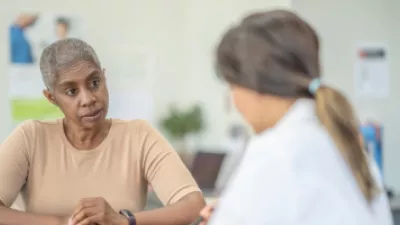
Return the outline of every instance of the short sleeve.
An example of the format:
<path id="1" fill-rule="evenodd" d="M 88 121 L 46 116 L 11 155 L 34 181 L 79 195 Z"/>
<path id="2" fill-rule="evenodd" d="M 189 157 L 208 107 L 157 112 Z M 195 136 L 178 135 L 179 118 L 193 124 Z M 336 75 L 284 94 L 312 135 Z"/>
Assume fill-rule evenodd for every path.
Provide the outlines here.
<path id="1" fill-rule="evenodd" d="M 278 156 L 266 155 L 265 152 L 271 149 L 252 149 L 249 147 L 243 160 L 236 172 L 229 183 L 227 188 L 220 199 L 209 224 L 210 225 L 241 225 L 245 224 L 258 225 L 277 225 L 275 224 L 286 225 L 291 224 L 291 220 L 295 210 L 295 196 L 293 184 L 291 177 L 291 169 L 289 163 L 284 161 L 286 161 L 285 156 Z"/>
<path id="2" fill-rule="evenodd" d="M 200 191 L 193 177 L 176 152 L 162 136 L 160 133 L 153 128 L 147 122 L 143 121 L 140 130 L 143 142 L 142 151 L 142 165 L 145 177 L 156 193 L 158 197 L 163 203 L 165 205 L 176 203 L 183 197 L 190 193 Z"/>
<path id="3" fill-rule="evenodd" d="M 32 130 L 34 125 L 32 121 L 28 121 L 18 126 L 5 141 L 0 147 L 0 199 L 8 208 L 12 205 L 25 183 L 27 179 L 29 167 L 29 151 L 30 145 L 28 140 L 27 133 L 32 133 L 28 130 Z"/>

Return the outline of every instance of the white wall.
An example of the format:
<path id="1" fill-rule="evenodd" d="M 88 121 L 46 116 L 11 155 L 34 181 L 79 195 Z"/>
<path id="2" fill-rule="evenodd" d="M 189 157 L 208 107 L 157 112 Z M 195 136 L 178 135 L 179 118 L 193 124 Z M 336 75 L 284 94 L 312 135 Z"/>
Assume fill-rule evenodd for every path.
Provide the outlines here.
<path id="1" fill-rule="evenodd" d="M 205 146 L 220 146 L 221 139 L 224 134 L 228 118 L 223 109 L 223 87 L 215 77 L 212 64 L 213 59 L 212 52 L 218 37 L 226 26 L 246 10 L 289 4 L 289 0 L 275 0 L 266 2 L 259 0 L 238 0 L 234 1 L 222 0 L 217 1 L 209 0 L 198 1 L 190 0 L 175 0 L 171 1 L 157 0 L 135 1 L 122 0 L 110 2 L 102 2 L 91 0 L 82 1 L 74 0 L 65 1 L 49 0 L 16 0 L 11 3 L 7 3 L 6 9 L 0 14 L 1 28 L 0 40 L 1 44 L 0 70 L 5 74 L 0 78 L 1 92 L 0 103 L 3 107 L 7 106 L 7 62 L 7 33 L 8 23 L 18 12 L 27 11 L 72 13 L 81 16 L 86 26 L 87 41 L 96 49 L 107 71 L 109 78 L 130 72 L 130 59 L 135 51 L 144 52 L 152 57 L 155 65 L 152 71 L 151 86 L 155 100 L 155 113 L 157 117 L 163 116 L 166 112 L 170 103 L 176 103 L 184 107 L 190 105 L 195 101 L 203 103 L 207 119 L 207 130 L 201 139 L 201 144 Z M 0 112 L 3 126 L 0 130 L 1 140 L 10 133 L 9 107 Z"/>
<path id="2" fill-rule="evenodd" d="M 0 114 L 0 125 L 1 123 L 0 132 L 0 140 L 3 140 L 10 132 L 11 127 L 10 114 L 10 110 L 8 98 L 8 88 L 7 65 L 9 53 L 7 43 L 8 39 L 8 35 L 7 31 L 8 24 L 7 19 L 10 15 L 9 11 L 3 9 L 1 14 L 0 25 L 0 75 L 1 73 L 0 80 L 0 103 L 1 107 Z M 5 4 L 6 2 L 2 0 L 1 3 Z"/>
<path id="3" fill-rule="evenodd" d="M 353 102 L 360 116 L 367 115 L 371 115 L 376 119 L 383 122 L 384 126 L 384 163 L 385 177 L 388 184 L 400 191 L 400 178 L 399 174 L 400 168 L 398 161 L 400 157 L 398 132 L 400 127 L 400 121 L 399 117 L 400 109 L 397 105 L 399 103 L 400 91 L 399 87 L 400 81 L 400 77 L 396 76 L 400 71 L 400 66 L 397 62 L 400 57 L 400 45 L 399 41 L 400 33 L 396 24 L 399 18 L 396 12 L 400 5 L 396 0 L 340 0 L 332 1 L 308 0 L 293 0 L 293 8 L 301 14 L 313 24 L 319 33 L 322 43 L 322 56 L 323 76 L 325 81 L 337 87 L 348 95 Z M 354 90 L 354 72 L 355 46 L 358 41 L 385 42 L 389 44 L 389 51 L 391 76 L 390 97 L 386 99 L 360 99 L 355 97 Z"/>

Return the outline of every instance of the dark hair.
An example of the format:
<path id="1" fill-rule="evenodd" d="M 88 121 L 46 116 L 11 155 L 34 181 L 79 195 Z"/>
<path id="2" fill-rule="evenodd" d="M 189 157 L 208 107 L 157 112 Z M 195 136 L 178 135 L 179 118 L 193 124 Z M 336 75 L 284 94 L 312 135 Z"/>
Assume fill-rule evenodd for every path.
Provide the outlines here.
<path id="1" fill-rule="evenodd" d="M 216 57 L 218 74 L 225 80 L 230 83 L 253 90 L 259 93 L 291 98 L 315 98 L 316 104 L 316 114 L 334 141 L 350 168 L 365 198 L 370 202 L 375 196 L 378 190 L 377 186 L 369 168 L 368 160 L 359 137 L 358 122 L 351 105 L 345 97 L 335 89 L 324 85 L 320 87 L 314 95 L 309 92 L 308 87 L 312 79 L 320 77 L 319 44 L 317 34 L 311 26 L 294 13 L 284 10 L 275 10 L 264 12 L 254 13 L 242 20 L 240 24 L 229 29 L 224 35 L 217 49 Z"/>
<path id="2" fill-rule="evenodd" d="M 68 18 L 62 17 L 60 17 L 56 19 L 56 24 L 60 24 L 64 26 L 67 30 L 70 28 L 70 22 Z"/>

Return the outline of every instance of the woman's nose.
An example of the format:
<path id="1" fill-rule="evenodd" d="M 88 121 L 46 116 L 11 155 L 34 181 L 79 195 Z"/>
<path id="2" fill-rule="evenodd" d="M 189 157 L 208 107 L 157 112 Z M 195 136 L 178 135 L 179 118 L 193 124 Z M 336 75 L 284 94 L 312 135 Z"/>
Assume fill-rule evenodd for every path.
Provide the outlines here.
<path id="1" fill-rule="evenodd" d="M 86 91 L 81 91 L 81 105 L 84 106 L 89 106 L 95 103 L 96 102 L 96 98 L 94 94 L 90 91 L 88 90 L 84 90 Z"/>

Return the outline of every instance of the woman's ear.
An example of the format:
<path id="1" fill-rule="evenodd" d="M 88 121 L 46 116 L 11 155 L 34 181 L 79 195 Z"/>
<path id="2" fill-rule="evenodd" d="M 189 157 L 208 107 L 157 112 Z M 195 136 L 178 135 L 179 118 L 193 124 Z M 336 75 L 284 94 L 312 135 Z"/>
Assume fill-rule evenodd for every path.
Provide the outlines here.
<path id="1" fill-rule="evenodd" d="M 58 106 L 58 105 L 52 92 L 47 89 L 44 89 L 43 92 L 43 94 L 49 102 L 57 106 Z"/>

